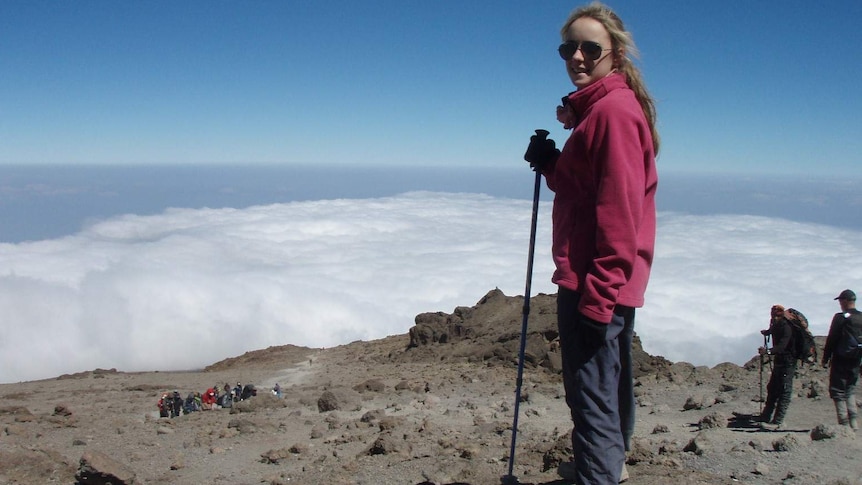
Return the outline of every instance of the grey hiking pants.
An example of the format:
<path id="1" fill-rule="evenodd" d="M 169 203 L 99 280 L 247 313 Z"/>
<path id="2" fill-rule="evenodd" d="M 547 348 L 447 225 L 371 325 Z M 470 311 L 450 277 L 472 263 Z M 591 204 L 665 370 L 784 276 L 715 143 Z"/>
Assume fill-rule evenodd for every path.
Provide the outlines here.
<path id="1" fill-rule="evenodd" d="M 835 356 L 832 360 L 830 371 L 829 388 L 829 395 L 834 400 L 846 400 L 855 394 L 856 386 L 859 378 L 860 368 L 860 363 L 855 360 L 848 361 Z"/>
<path id="2" fill-rule="evenodd" d="M 857 383 L 859 378 L 860 364 L 858 360 L 846 360 L 836 356 L 832 360 L 830 371 L 829 384 L 829 394 L 835 403 L 838 416 L 839 424 L 846 424 L 846 421 L 851 419 L 856 420 L 858 411 L 855 395 Z"/>
<path id="3" fill-rule="evenodd" d="M 577 309 L 581 294 L 560 287 L 558 294 L 558 320 L 563 368 L 563 379 L 567 403 L 570 409 L 574 425 L 572 440 L 578 485 L 617 485 L 634 426 L 634 399 L 631 350 L 634 324 L 635 311 L 632 307 L 617 306 L 609 326 L 606 339 L 597 346 L 581 337 L 578 325 L 580 315 Z"/>

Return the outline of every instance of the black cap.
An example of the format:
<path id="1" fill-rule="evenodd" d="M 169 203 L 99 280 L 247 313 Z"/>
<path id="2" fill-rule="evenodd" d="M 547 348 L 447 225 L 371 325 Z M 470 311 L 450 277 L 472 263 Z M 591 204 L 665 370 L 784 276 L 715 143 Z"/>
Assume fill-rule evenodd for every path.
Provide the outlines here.
<path id="1" fill-rule="evenodd" d="M 838 297 L 834 298 L 836 300 L 842 300 L 855 301 L 856 299 L 856 295 L 853 291 L 849 289 L 846 289 L 842 291 Z"/>

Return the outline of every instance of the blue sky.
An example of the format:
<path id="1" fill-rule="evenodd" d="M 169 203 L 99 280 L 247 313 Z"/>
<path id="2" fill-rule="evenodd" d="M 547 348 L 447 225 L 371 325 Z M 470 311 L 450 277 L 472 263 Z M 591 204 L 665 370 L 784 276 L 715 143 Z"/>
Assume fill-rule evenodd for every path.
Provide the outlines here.
<path id="1" fill-rule="evenodd" d="M 559 27 L 576 2 L 363 2 L 343 1 L 71 2 L 3 0 L 0 4 L 0 110 L 0 164 L 171 164 L 175 163 L 365 165 L 497 167 L 519 162 L 532 129 L 547 127 L 560 142 L 566 136 L 553 117 L 559 97 L 572 89 L 556 51 Z M 642 53 L 640 63 L 658 106 L 663 148 L 659 163 L 664 171 L 813 174 L 846 174 L 859 165 L 862 148 L 862 101 L 857 84 L 862 75 L 861 1 L 813 3 L 794 1 L 655 2 L 627 1 L 608 2 L 628 24 Z"/>

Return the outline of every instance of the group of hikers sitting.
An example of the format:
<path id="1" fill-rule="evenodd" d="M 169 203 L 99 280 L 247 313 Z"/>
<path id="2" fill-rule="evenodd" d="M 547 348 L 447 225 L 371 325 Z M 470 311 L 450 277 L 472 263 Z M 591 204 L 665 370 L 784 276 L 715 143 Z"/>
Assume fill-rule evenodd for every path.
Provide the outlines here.
<path id="1" fill-rule="evenodd" d="M 198 411 L 211 410 L 221 408 L 230 408 L 234 403 L 248 399 L 257 395 L 257 391 L 254 385 L 248 384 L 244 386 L 239 381 L 233 389 L 226 382 L 221 390 L 217 385 L 207 389 L 203 394 L 199 392 L 189 392 L 184 400 L 178 390 L 171 393 L 163 393 L 157 404 L 160 417 L 168 417 L 172 418 Z"/>

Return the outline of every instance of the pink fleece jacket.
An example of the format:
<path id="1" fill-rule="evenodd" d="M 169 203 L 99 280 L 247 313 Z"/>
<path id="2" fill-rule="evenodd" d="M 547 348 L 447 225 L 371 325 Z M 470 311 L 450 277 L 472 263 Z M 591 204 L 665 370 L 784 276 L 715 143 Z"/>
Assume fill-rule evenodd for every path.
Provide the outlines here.
<path id="1" fill-rule="evenodd" d="M 556 269 L 552 279 L 554 283 L 580 293 L 580 310 L 582 314 L 597 321 L 607 323 L 611 320 L 615 304 L 639 308 L 643 305 L 653 257 L 656 228 L 655 194 L 657 185 L 654 149 L 650 129 L 642 109 L 622 74 L 612 74 L 570 95 L 569 100 L 575 111 L 578 120 L 555 165 L 543 171 L 549 188 L 555 192 L 553 211 L 553 257 Z"/>

